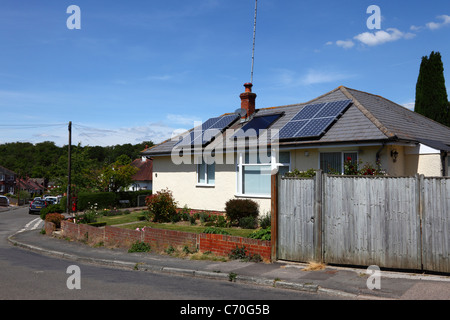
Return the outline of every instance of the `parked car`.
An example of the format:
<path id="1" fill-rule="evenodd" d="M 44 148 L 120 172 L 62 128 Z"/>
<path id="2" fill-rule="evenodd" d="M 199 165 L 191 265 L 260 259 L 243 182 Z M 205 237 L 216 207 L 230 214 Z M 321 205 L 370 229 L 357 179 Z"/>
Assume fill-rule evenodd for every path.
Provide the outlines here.
<path id="1" fill-rule="evenodd" d="M 43 199 L 46 200 L 44 201 L 51 202 L 50 204 L 57 204 L 59 203 L 58 199 L 59 200 L 57 197 L 53 196 L 47 196 Z"/>
<path id="2" fill-rule="evenodd" d="M 8 207 L 9 205 L 9 199 L 5 196 L 1 196 L 0 194 L 0 207 L 3 206 Z"/>
<path id="3" fill-rule="evenodd" d="M 49 205 L 48 204 L 45 200 L 40 199 L 38 200 L 34 200 L 30 205 L 29 210 L 29 214 L 40 214 L 41 209 L 45 208 Z"/>

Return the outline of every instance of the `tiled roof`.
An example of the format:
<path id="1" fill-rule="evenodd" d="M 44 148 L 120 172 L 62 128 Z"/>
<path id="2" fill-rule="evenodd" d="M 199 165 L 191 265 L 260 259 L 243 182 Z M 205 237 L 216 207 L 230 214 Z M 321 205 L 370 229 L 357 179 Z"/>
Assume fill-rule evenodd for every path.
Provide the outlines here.
<path id="1" fill-rule="evenodd" d="M 260 109 L 256 110 L 256 115 L 267 115 L 281 112 L 284 115 L 271 125 L 271 129 L 280 129 L 288 122 L 306 105 L 314 103 L 339 101 L 348 99 L 352 100 L 352 104 L 345 112 L 320 139 L 289 141 L 281 141 L 280 145 L 288 147 L 316 144 L 321 144 L 371 142 L 394 141 L 416 142 L 433 141 L 442 146 L 450 145 L 450 128 L 442 125 L 380 96 L 341 86 L 317 98 L 305 103 Z M 168 140 L 145 151 L 145 155 L 170 154 L 177 140 Z M 230 128 L 237 129 L 243 126 L 238 121 Z M 216 147 L 224 145 L 220 142 L 213 141 Z"/>
<path id="2" fill-rule="evenodd" d="M 139 159 L 135 159 L 131 164 L 133 166 L 137 168 L 138 172 L 134 175 L 133 176 L 133 181 L 152 181 L 152 177 L 153 161 L 150 159 L 144 159 L 146 160 Z"/>

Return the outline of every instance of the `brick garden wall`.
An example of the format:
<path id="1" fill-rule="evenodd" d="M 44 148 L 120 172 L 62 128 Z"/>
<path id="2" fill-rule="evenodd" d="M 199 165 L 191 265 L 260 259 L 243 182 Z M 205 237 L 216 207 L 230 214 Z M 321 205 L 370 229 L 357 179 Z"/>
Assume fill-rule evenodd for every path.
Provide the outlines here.
<path id="1" fill-rule="evenodd" d="M 271 241 L 266 241 L 235 236 L 215 234 L 199 234 L 199 250 L 203 252 L 210 251 L 217 255 L 223 256 L 227 256 L 230 252 L 238 246 L 240 248 L 245 246 L 247 253 L 253 255 L 258 254 L 265 260 L 270 260 L 271 254 Z"/>
<path id="2" fill-rule="evenodd" d="M 234 248 L 245 246 L 247 253 L 252 255 L 259 254 L 264 261 L 270 261 L 271 255 L 271 242 L 234 236 L 213 234 L 199 234 L 170 230 L 150 228 L 146 227 L 143 231 L 140 231 L 109 226 L 103 228 L 99 228 L 83 224 L 76 224 L 66 221 L 62 221 L 61 224 L 62 235 L 71 239 L 95 243 L 104 242 L 105 245 L 110 245 L 123 248 L 127 248 L 137 241 L 148 243 L 154 249 L 159 250 L 163 250 L 170 246 L 177 247 L 182 247 L 186 246 L 192 251 L 198 250 L 202 252 L 209 251 L 219 256 L 227 256 Z"/>

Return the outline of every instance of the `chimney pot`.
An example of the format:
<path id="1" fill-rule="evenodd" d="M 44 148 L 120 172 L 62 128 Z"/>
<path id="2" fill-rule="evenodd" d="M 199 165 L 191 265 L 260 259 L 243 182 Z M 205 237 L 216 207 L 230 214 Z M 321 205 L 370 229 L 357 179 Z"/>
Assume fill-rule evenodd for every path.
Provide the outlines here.
<path id="1" fill-rule="evenodd" d="M 252 88 L 253 84 L 251 83 L 245 83 L 244 86 L 245 88 L 245 92 L 252 92 Z"/>

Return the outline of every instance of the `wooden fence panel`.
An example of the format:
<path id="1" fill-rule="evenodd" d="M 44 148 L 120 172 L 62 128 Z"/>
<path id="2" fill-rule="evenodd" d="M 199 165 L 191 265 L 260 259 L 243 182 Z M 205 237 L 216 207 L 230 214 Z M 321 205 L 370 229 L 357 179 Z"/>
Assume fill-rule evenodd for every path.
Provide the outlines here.
<path id="1" fill-rule="evenodd" d="M 422 226 L 423 234 L 423 266 L 425 270 L 450 273 L 450 183 L 450 179 L 446 178 L 424 178 L 422 184 L 423 188 L 423 202 L 422 200 L 423 212 Z"/>
<path id="2" fill-rule="evenodd" d="M 418 201 L 417 184 L 415 178 L 382 178 L 342 177 L 326 176 L 324 186 L 324 253 L 324 262 L 338 264 L 369 265 L 376 265 L 383 267 L 420 269 L 420 252 L 417 247 L 420 242 L 420 224 L 417 212 Z"/>
<path id="3" fill-rule="evenodd" d="M 279 200 L 278 198 L 279 207 L 277 255 L 279 259 L 293 261 L 310 261 L 314 260 L 315 247 L 314 242 L 314 179 L 281 179 L 279 186 Z"/>

